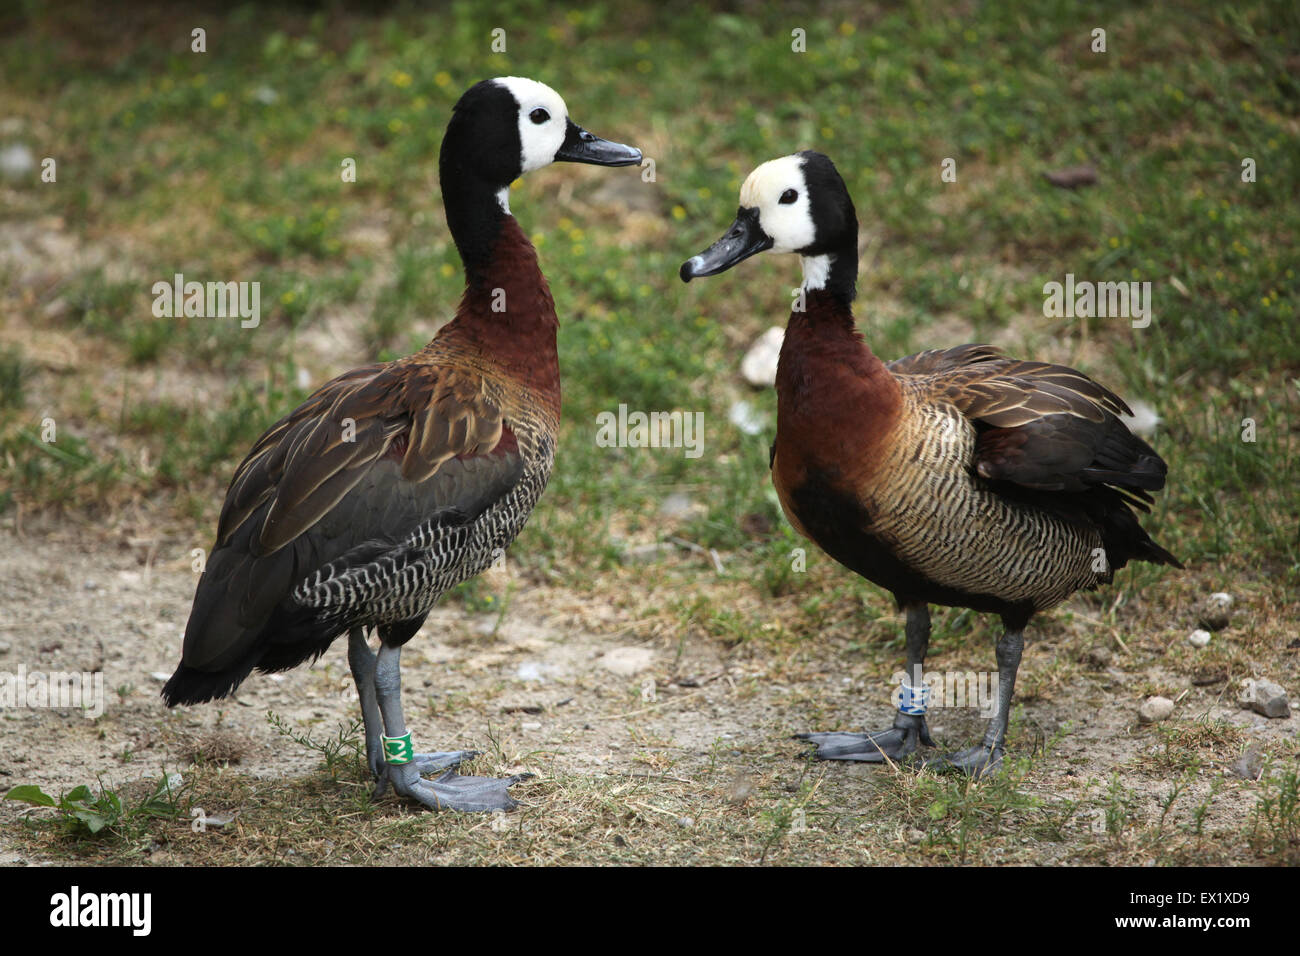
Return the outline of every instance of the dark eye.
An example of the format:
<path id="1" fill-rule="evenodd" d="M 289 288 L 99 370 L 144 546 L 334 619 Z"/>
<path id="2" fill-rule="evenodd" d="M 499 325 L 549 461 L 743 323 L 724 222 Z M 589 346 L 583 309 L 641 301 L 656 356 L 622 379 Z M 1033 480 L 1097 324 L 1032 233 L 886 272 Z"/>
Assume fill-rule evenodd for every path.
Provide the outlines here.
<path id="1" fill-rule="evenodd" d="M 798 192 L 792 189 L 786 189 L 779 199 L 779 204 L 793 204 L 798 198 Z"/>
<path id="2" fill-rule="evenodd" d="M 531 121 L 535 124 L 541 124 L 546 122 L 550 119 L 550 115 L 544 108 L 535 108 L 530 114 Z"/>

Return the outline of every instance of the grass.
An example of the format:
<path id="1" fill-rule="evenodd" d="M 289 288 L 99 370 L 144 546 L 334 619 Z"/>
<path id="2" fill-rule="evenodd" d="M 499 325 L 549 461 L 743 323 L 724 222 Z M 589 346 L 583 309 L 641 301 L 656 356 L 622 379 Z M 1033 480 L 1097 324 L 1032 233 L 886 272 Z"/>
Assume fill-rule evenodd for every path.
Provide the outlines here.
<path id="1" fill-rule="evenodd" d="M 828 152 L 847 180 L 863 227 L 858 316 L 869 343 L 884 358 L 973 339 L 1082 368 L 1127 398 L 1149 401 L 1163 421 L 1153 443 L 1169 463 L 1170 480 L 1146 526 L 1191 569 L 1184 577 L 1141 565 L 1035 625 L 1057 652 L 1024 675 L 1022 699 L 1051 701 L 1097 681 L 1081 662 L 1094 640 L 1116 649 L 1119 670 L 1160 688 L 1214 665 L 1235 682 L 1254 662 L 1295 673 L 1276 626 L 1300 609 L 1298 257 L 1300 157 L 1295 4 L 1044 5 L 1031 17 L 993 4 L 961 10 L 834 3 L 730 12 L 682 2 L 554 6 L 521 0 L 492 7 L 461 2 L 433 14 L 400 4 L 382 16 L 248 6 L 208 16 L 209 52 L 189 52 L 189 29 L 164 5 L 139 5 L 106 23 L 86 3 L 28 4 L 0 45 L 9 139 L 58 159 L 58 184 L 5 180 L 0 225 L 31 243 L 53 231 L 78 251 L 53 263 L 1 262 L 0 521 L 62 516 L 107 526 L 140 508 L 183 550 L 208 546 L 227 479 L 253 439 L 320 382 L 350 366 L 413 351 L 449 317 L 462 285 L 437 193 L 436 152 L 451 104 L 477 78 L 519 72 L 555 85 L 579 123 L 655 158 L 653 183 L 630 172 L 554 167 L 516 184 L 511 205 L 538 248 L 559 309 L 565 415 L 552 485 L 509 559 L 530 585 L 557 584 L 671 647 L 702 640 L 794 673 L 822 653 L 867 673 L 890 672 L 903 636 L 888 600 L 807 547 L 805 572 L 766 475 L 775 395 L 748 391 L 735 372 L 744 347 L 787 314 L 796 263 L 771 256 L 686 288 L 675 271 L 729 224 L 742 178 L 758 162 L 808 146 Z M 818 841 L 844 838 L 875 862 L 896 858 L 836 806 L 846 793 L 828 785 L 718 810 L 702 809 L 686 791 L 663 797 L 668 814 L 628 806 L 658 801 L 635 782 L 548 781 L 540 800 L 573 799 L 575 817 L 554 850 L 537 848 L 549 825 L 528 814 L 506 834 L 438 822 L 418 836 L 418 814 L 363 805 L 359 783 L 338 794 L 313 778 L 254 793 L 248 780 L 208 767 L 199 782 L 251 804 L 242 824 L 278 862 L 276 813 L 297 818 L 300 797 L 337 811 L 355 805 L 370 831 L 446 860 L 815 860 Z M 869 805 L 883 829 L 922 830 L 921 853 L 946 862 L 988 861 L 1018 855 L 1012 834 L 1079 833 L 1064 803 L 1025 796 L 1044 781 L 1032 767 L 1000 789 L 891 776 Z M 1065 276 L 1152 282 L 1154 322 L 1045 318 L 1042 286 Z M 618 407 L 704 412 L 705 455 L 598 447 L 595 416 Z M 187 279 L 261 282 L 263 322 L 152 316 L 150 286 L 180 271 Z M 1197 655 L 1176 642 L 1178 614 L 1203 591 L 1230 589 L 1265 622 Z M 1158 824 L 1134 809 L 1122 782 L 1086 798 L 1104 816 L 1106 841 L 1080 843 L 1072 859 L 1127 859 Z M 1166 780 L 1240 742 L 1208 723 L 1185 726 L 1123 774 L 1162 773 Z M 1262 781 L 1252 847 L 1272 860 L 1295 852 L 1294 809 L 1285 775 Z M 974 614 L 935 614 L 934 649 L 982 668 L 994 624 Z M 509 591 L 473 581 L 456 593 L 467 613 L 508 614 Z M 625 564 L 627 549 L 673 537 L 719 553 L 724 569 L 677 545 L 647 566 Z M 1046 184 L 1043 171 L 1085 162 L 1098 168 L 1099 185 L 1070 192 Z M 728 422 L 736 400 L 747 399 L 768 428 L 749 437 Z M 1203 773 L 1166 814 L 1206 799 Z M 696 505 L 680 520 L 657 511 L 675 493 Z M 821 716 L 824 704 L 803 696 L 800 722 Z M 1108 52 L 1088 49 L 1095 25 L 1107 28 Z M 507 53 L 490 52 L 490 30 L 507 29 Z M 807 53 L 790 51 L 791 27 L 806 29 Z M 941 161 L 956 159 L 957 182 L 940 181 Z M 795 808 L 811 823 L 803 836 L 789 832 Z M 1254 159 L 1256 181 L 1242 182 L 1242 159 Z M 298 859 L 345 860 L 344 848 Z"/>

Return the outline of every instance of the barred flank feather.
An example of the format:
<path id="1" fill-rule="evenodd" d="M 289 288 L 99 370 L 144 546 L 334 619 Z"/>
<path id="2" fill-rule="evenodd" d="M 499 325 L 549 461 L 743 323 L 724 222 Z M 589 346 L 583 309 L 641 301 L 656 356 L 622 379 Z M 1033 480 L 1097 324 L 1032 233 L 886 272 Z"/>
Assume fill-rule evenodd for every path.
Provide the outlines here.
<path id="1" fill-rule="evenodd" d="M 773 478 L 790 520 L 840 562 L 894 592 L 900 603 L 923 601 L 970 607 L 1023 617 L 1056 605 L 1077 590 L 1096 588 L 1132 559 L 1182 566 L 1142 530 L 1133 509 L 1144 511 L 1165 480 L 1166 463 L 1116 417 L 1129 409 L 1120 398 L 1076 370 L 1043 363 L 1016 361 L 983 344 L 928 351 L 885 364 L 874 356 L 854 329 L 846 304 L 813 293 L 805 312 L 792 315 L 778 374 L 778 434 L 773 453 Z"/>

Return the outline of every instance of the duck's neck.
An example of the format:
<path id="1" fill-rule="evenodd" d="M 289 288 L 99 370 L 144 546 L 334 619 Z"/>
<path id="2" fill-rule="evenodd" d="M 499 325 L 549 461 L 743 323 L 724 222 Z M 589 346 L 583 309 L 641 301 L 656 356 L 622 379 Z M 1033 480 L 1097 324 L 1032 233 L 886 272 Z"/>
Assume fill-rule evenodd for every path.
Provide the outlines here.
<path id="1" fill-rule="evenodd" d="M 437 337 L 462 342 L 543 395 L 552 396 L 558 409 L 559 383 L 556 338 L 558 322 L 551 293 L 538 261 L 536 250 L 508 209 L 507 188 L 492 187 L 470 171 L 444 161 L 441 168 L 444 205 L 451 233 L 464 264 L 466 287 L 454 319 Z"/>
<path id="2" fill-rule="evenodd" d="M 851 305 L 856 295 L 857 263 L 856 243 L 850 246 L 813 255 L 804 255 L 801 260 L 804 274 L 803 290 L 806 296 L 812 293 L 822 293 L 851 313 Z"/>
<path id="3" fill-rule="evenodd" d="M 454 334 L 463 340 L 473 343 L 495 363 L 541 389 L 558 391 L 557 331 L 558 323 L 553 298 L 539 265 L 536 251 L 513 216 L 503 214 L 487 259 L 473 265 L 466 263 L 467 284 L 454 321 Z"/>
<path id="4" fill-rule="evenodd" d="M 843 397 L 852 392 L 870 396 L 870 403 L 884 409 L 895 406 L 898 390 L 897 382 L 870 348 L 857 328 L 852 306 L 855 291 L 857 264 L 856 249 L 803 257 L 805 280 L 800 299 L 791 313 L 778 364 L 777 386 L 779 405 L 798 406 L 813 392 Z"/>
<path id="5" fill-rule="evenodd" d="M 440 167 L 440 181 L 444 206 L 449 228 L 463 263 L 468 287 L 490 283 L 490 271 L 495 249 L 501 237 L 506 220 L 511 219 L 508 208 L 508 187 L 493 186 L 460 162 L 449 161 L 445 151 Z"/>

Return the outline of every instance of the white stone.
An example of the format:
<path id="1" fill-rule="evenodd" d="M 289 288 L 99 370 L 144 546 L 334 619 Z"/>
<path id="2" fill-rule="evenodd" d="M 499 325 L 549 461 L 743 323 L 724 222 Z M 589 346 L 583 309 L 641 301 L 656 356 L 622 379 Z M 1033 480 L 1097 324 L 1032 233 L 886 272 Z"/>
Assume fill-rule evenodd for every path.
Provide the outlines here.
<path id="1" fill-rule="evenodd" d="M 774 386 L 779 356 L 785 329 L 774 325 L 761 335 L 748 350 L 741 363 L 741 373 L 747 383 L 756 388 L 769 388 Z"/>
<path id="2" fill-rule="evenodd" d="M 1267 679 L 1247 679 L 1242 680 L 1242 687 L 1239 697 L 1239 706 L 1269 718 L 1288 718 L 1291 713 L 1286 691 L 1279 685 Z"/>
<path id="3" fill-rule="evenodd" d="M 765 423 L 764 416 L 747 401 L 739 400 L 731 405 L 728 414 L 728 421 L 746 435 L 757 435 L 761 433 Z"/>
<path id="4" fill-rule="evenodd" d="M 1162 721 L 1168 718 L 1173 712 L 1175 706 L 1173 701 L 1165 697 L 1159 696 L 1153 696 L 1144 701 L 1139 710 L 1139 723 L 1148 724 Z"/>
<path id="5" fill-rule="evenodd" d="M 648 648 L 636 647 L 620 647 L 611 650 L 601 657 L 599 662 L 602 667 L 620 676 L 630 677 L 650 668 L 653 662 L 654 652 Z"/>

